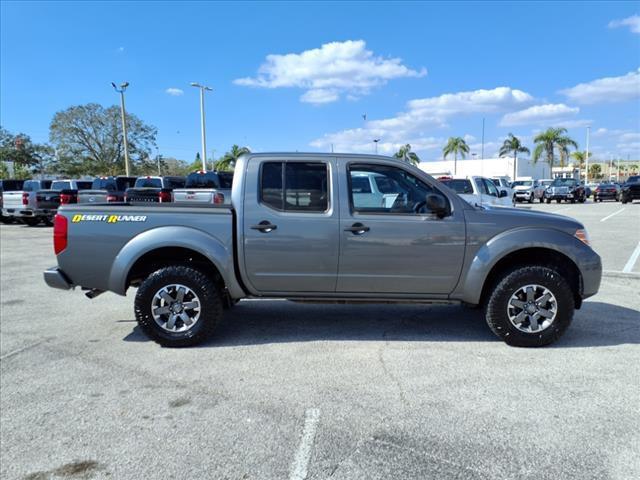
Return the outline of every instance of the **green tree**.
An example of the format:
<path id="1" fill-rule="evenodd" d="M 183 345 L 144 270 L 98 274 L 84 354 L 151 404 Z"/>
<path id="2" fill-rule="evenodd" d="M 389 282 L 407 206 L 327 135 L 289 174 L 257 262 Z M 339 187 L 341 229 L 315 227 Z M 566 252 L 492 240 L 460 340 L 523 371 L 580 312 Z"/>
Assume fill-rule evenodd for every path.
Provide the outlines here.
<path id="1" fill-rule="evenodd" d="M 581 176 L 582 172 L 585 168 L 586 163 L 587 159 L 587 155 L 586 151 L 576 151 L 572 153 L 571 154 L 571 158 L 573 158 L 580 172 Z M 592 152 L 589 152 L 588 158 L 592 158 Z"/>
<path id="2" fill-rule="evenodd" d="M 111 175 L 124 173 L 124 151 L 121 125 L 120 108 L 116 106 L 105 108 L 95 102 L 84 105 L 73 106 L 55 114 L 50 125 L 50 140 L 57 150 L 59 162 L 58 170 L 64 173 L 88 173 L 102 175 L 107 174 Z M 150 154 L 153 147 L 155 147 L 157 131 L 155 127 L 146 124 L 133 114 L 128 113 L 126 117 L 129 158 L 133 172 L 147 170 L 152 162 Z"/>
<path id="3" fill-rule="evenodd" d="M 572 139 L 566 135 L 567 131 L 564 127 L 552 127 L 537 135 L 534 139 L 535 146 L 533 154 L 533 164 L 537 163 L 543 156 L 546 163 L 547 161 L 552 171 L 555 161 L 555 153 L 557 149 L 560 158 L 561 166 L 563 166 L 569 154 L 569 147 L 578 148 L 577 143 Z"/>
<path id="4" fill-rule="evenodd" d="M 513 153 L 514 162 L 513 167 L 513 181 L 517 180 L 516 179 L 517 173 L 517 157 L 518 153 L 525 153 L 529 154 L 530 150 L 522 144 L 519 138 L 515 136 L 511 133 L 509 133 L 507 138 L 504 141 L 499 151 L 499 156 L 505 156 Z"/>
<path id="5" fill-rule="evenodd" d="M 407 144 L 401 147 L 400 147 L 399 151 L 394 154 L 394 157 L 402 160 L 413 165 L 417 165 L 420 163 L 420 159 L 416 153 L 411 151 L 411 144 Z"/>
<path id="6" fill-rule="evenodd" d="M 597 180 L 602 178 L 601 170 L 602 170 L 600 164 L 591 164 L 589 168 L 589 174 L 592 179 L 596 179 Z"/>
<path id="7" fill-rule="evenodd" d="M 225 153 L 219 161 L 215 163 L 215 169 L 219 171 L 232 171 L 235 167 L 238 158 L 244 154 L 250 153 L 250 149 L 247 147 L 240 147 L 234 144 L 229 151 Z"/>
<path id="8" fill-rule="evenodd" d="M 49 169 L 53 159 L 53 150 L 49 145 L 33 143 L 29 136 L 21 133 L 14 135 L 4 128 L 0 127 L 0 161 L 4 164 L 7 176 L 8 168 L 5 162 L 13 162 L 14 178 L 27 178 L 36 173 L 44 173 Z"/>
<path id="9" fill-rule="evenodd" d="M 454 155 L 454 174 L 457 174 L 457 161 L 458 153 L 464 159 L 469 152 L 469 148 L 465 140 L 461 137 L 450 137 L 447 143 L 443 149 L 443 155 L 446 160 L 447 156 L 453 153 Z"/>

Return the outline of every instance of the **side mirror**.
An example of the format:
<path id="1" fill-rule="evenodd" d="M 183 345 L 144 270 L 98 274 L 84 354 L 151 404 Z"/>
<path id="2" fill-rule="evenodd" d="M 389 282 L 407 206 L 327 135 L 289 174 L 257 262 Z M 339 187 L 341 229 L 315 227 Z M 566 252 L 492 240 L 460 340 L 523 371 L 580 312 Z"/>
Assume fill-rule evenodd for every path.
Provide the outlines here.
<path id="1" fill-rule="evenodd" d="M 430 193 L 426 197 L 426 205 L 428 209 L 435 214 L 440 218 L 442 218 L 448 215 L 447 201 L 446 201 L 445 197 L 439 194 Z"/>
<path id="2" fill-rule="evenodd" d="M 508 193 L 506 190 L 500 190 L 499 193 L 499 198 L 502 198 L 507 197 Z"/>

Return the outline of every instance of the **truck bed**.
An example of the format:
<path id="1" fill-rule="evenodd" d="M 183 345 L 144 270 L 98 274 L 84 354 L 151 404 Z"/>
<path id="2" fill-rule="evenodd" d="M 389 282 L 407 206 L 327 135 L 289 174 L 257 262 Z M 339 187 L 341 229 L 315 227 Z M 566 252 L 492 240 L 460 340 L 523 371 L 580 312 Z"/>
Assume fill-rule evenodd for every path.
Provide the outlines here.
<path id="1" fill-rule="evenodd" d="M 193 237 L 198 236 L 210 243 L 210 248 L 223 248 L 233 253 L 233 211 L 226 206 L 201 205 L 193 204 L 181 206 L 160 203 L 149 205 L 130 203 L 107 203 L 92 205 L 62 205 L 57 212 L 67 218 L 68 226 L 68 247 L 58 255 L 58 264 L 69 278 L 71 284 L 93 289 L 117 291 L 124 294 L 122 290 L 113 286 L 112 270 L 116 268 L 114 261 L 122 261 L 126 256 L 123 250 L 129 242 L 148 242 L 149 250 L 162 248 L 163 244 L 173 247 L 183 245 L 186 249 L 193 245 Z M 91 269 L 87 268 L 86 259 L 91 259 Z"/>

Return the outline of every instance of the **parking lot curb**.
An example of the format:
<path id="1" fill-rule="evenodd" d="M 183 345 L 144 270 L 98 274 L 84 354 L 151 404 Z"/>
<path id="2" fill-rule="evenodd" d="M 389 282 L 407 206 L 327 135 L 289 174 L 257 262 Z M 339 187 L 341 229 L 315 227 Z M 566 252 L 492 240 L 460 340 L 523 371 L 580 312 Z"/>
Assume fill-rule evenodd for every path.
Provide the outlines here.
<path id="1" fill-rule="evenodd" d="M 635 279 L 640 279 L 640 273 L 628 273 L 616 271 L 603 271 L 603 277 L 608 278 L 614 278 Z"/>

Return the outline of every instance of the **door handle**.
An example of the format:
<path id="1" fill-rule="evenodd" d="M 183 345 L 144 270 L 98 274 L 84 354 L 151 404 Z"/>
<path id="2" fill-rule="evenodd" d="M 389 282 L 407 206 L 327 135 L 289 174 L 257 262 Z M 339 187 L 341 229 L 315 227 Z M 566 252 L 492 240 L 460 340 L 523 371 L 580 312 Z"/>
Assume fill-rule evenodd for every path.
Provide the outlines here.
<path id="1" fill-rule="evenodd" d="M 351 232 L 356 235 L 361 235 L 370 230 L 370 228 L 366 226 L 361 223 L 357 222 L 358 223 L 355 223 L 351 226 L 344 229 L 344 231 L 348 231 Z"/>
<path id="2" fill-rule="evenodd" d="M 265 221 L 261 221 L 258 225 L 254 225 L 250 227 L 252 229 L 261 231 L 263 233 L 268 233 L 276 229 L 277 229 L 277 225 L 272 224 L 268 221 L 264 220 Z"/>

